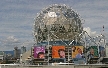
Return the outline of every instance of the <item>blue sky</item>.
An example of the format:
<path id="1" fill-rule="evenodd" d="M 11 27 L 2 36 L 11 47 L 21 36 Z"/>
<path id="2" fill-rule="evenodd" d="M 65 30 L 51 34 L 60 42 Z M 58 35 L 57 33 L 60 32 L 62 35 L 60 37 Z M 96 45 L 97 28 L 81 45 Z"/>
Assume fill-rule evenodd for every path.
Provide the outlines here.
<path id="1" fill-rule="evenodd" d="M 43 9 L 47 7 L 52 4 L 66 4 L 66 5 L 71 7 L 75 12 L 79 13 L 81 18 L 85 20 L 84 24 L 83 25 L 85 30 L 87 30 L 90 35 L 95 34 L 101 34 L 102 30 L 102 28 L 103 24 L 105 28 L 104 31 L 104 35 L 105 33 L 107 40 L 108 38 L 108 20 L 108 0 L 0 0 L 0 47 L 1 45 L 0 50 L 13 50 L 13 47 L 16 46 L 20 47 L 23 46 L 23 45 L 28 47 L 29 48 L 33 45 L 34 41 L 33 40 L 33 29 L 34 19 L 39 12 Z M 2 47 L 4 48 L 1 48 Z"/>

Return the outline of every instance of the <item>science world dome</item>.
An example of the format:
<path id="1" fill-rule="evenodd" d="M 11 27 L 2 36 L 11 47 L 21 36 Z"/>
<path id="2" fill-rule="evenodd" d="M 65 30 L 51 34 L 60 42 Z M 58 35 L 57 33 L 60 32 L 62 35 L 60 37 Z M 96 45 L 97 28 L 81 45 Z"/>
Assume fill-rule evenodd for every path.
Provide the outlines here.
<path id="1" fill-rule="evenodd" d="M 78 13 L 76 12 L 71 8 L 63 4 L 63 5 L 54 4 L 44 9 L 39 13 L 37 15 L 34 22 L 34 40 L 35 42 L 32 48 L 31 49 L 31 55 L 33 58 L 33 64 L 40 64 L 44 65 L 45 64 L 49 65 L 49 63 L 70 63 L 79 64 L 92 63 L 96 63 L 98 62 L 93 62 L 90 60 L 91 56 L 95 58 L 98 57 L 105 57 L 105 45 L 104 43 L 101 47 L 100 45 L 101 45 L 100 39 L 101 41 L 101 36 L 95 37 L 92 38 L 87 32 L 83 30 L 82 21 L 83 21 Z"/>
<path id="2" fill-rule="evenodd" d="M 55 5 L 52 5 L 44 9 L 38 14 L 37 15 L 35 19 L 34 26 L 34 35 L 36 43 L 46 42 L 51 41 L 55 42 L 58 41 L 69 41 L 67 42 L 74 40 L 80 41 L 81 37 L 82 36 L 78 36 L 82 33 L 83 29 L 81 19 L 78 13 L 77 14 L 74 10 L 67 6 L 63 4 L 64 5 L 53 4 Z"/>

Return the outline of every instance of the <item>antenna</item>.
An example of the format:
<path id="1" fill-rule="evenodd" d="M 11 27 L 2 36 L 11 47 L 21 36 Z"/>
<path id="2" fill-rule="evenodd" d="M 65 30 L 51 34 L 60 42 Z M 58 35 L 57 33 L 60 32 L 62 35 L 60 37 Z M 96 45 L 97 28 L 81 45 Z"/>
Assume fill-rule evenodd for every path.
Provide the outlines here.
<path id="1" fill-rule="evenodd" d="M 104 35 L 104 26 L 103 24 L 102 31 L 101 35 Z"/>

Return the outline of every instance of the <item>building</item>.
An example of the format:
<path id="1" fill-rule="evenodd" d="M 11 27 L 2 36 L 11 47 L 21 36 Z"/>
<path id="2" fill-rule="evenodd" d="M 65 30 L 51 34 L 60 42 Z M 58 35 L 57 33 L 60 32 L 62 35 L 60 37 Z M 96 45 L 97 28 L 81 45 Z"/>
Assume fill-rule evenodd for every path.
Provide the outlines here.
<path id="1" fill-rule="evenodd" d="M 21 51 L 22 50 L 18 49 L 18 47 L 14 47 L 14 58 L 16 59 L 20 58 Z"/>
<path id="2" fill-rule="evenodd" d="M 31 50 L 29 50 L 27 51 L 22 54 L 20 54 L 20 63 L 26 63 L 27 60 L 31 59 L 30 55 L 31 57 Z"/>
<path id="3" fill-rule="evenodd" d="M 2 51 L 0 51 L 0 60 L 3 60 L 4 58 L 4 52 Z"/>
<path id="4" fill-rule="evenodd" d="M 21 54 L 25 53 L 26 52 L 26 48 L 27 47 L 23 46 L 21 48 Z"/>

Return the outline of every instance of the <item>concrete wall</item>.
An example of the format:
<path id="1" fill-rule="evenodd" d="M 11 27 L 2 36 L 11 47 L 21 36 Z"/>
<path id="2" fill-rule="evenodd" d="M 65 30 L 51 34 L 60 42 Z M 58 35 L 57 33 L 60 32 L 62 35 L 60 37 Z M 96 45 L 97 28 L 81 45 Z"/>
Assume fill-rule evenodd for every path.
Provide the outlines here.
<path id="1" fill-rule="evenodd" d="M 56 66 L 0 66 L 0 68 L 108 68 L 108 65 L 58 65 Z"/>

